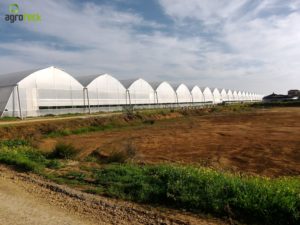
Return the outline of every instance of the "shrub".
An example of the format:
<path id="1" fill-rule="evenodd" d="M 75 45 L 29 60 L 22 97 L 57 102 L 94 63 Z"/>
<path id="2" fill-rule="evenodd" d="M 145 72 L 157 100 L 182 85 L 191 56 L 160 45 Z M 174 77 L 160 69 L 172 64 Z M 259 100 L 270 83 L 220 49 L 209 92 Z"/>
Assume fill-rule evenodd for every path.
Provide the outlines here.
<path id="1" fill-rule="evenodd" d="M 103 169 L 94 170 L 94 177 L 98 186 L 104 188 L 104 194 L 110 196 L 145 203 L 158 203 L 174 207 L 186 209 L 194 212 L 198 211 L 215 214 L 221 216 L 226 216 L 243 221 L 264 224 L 300 224 L 300 183 L 299 179 L 286 178 L 274 179 L 270 179 L 258 177 L 234 175 L 215 171 L 210 169 L 176 166 L 150 166 L 122 165 L 111 165 Z"/>
<path id="2" fill-rule="evenodd" d="M 123 149 L 117 150 L 114 151 L 110 153 L 110 155 L 106 158 L 106 162 L 109 163 L 124 163 L 135 156 L 136 154 L 136 149 L 131 142 L 130 143 L 126 143 Z"/>
<path id="3" fill-rule="evenodd" d="M 22 171 L 32 171 L 38 173 L 39 173 L 46 167 L 50 167 L 54 165 L 55 164 L 52 160 L 48 160 L 42 153 L 35 150 L 29 147 L 25 147 L 24 146 L 20 147 L 14 147 L 13 149 L 6 147 L 2 147 L 0 150 L 0 162 L 5 164 L 14 166 L 18 169 Z"/>
<path id="4" fill-rule="evenodd" d="M 72 144 L 62 143 L 64 142 L 58 142 L 55 146 L 53 150 L 50 154 L 49 156 L 50 158 L 65 159 L 73 159 L 77 155 L 78 151 Z"/>
<path id="5" fill-rule="evenodd" d="M 40 172 L 43 168 L 44 167 L 43 164 L 36 162 L 32 161 L 25 156 L 25 155 L 18 153 L 13 150 L 8 150 L 10 151 L 1 151 L 0 154 L 0 162 L 5 164 L 14 166 L 18 169 L 22 171 L 27 171 Z"/>

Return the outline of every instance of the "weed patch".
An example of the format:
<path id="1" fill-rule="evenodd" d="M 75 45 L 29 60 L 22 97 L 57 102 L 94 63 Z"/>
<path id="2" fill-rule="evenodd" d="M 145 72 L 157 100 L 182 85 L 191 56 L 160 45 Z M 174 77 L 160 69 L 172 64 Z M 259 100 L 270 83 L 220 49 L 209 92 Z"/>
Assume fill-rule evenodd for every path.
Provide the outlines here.
<path id="1" fill-rule="evenodd" d="M 22 146 L 28 146 L 29 144 L 30 143 L 26 140 L 20 139 L 12 139 L 8 140 L 4 140 L 0 141 L 0 147 L 5 147 L 12 148 Z"/>
<path id="2" fill-rule="evenodd" d="M 32 171 L 36 173 L 41 173 L 45 167 L 52 168 L 58 168 L 61 166 L 59 162 L 47 159 L 44 154 L 35 150 L 30 147 L 23 146 L 19 146 L 19 147 L 10 148 L 6 147 L 1 147 L 0 152 L 0 161 L 1 163 L 13 166 L 17 169 L 23 171 Z"/>
<path id="3" fill-rule="evenodd" d="M 55 146 L 53 150 L 49 155 L 50 158 L 57 159 L 71 159 L 75 158 L 79 150 L 75 148 L 72 144 L 62 143 L 64 142 L 58 142 Z"/>
<path id="4" fill-rule="evenodd" d="M 147 203 L 164 204 L 172 207 L 183 208 L 195 212 L 199 211 L 207 213 L 211 213 L 220 216 L 226 216 L 243 221 L 265 224 L 299 224 L 300 220 L 300 183 L 299 179 L 286 178 L 274 179 L 269 179 L 260 177 L 242 176 L 218 172 L 210 169 L 176 166 L 147 166 L 125 165 L 112 165 L 103 169 L 95 170 L 94 174 L 96 182 L 104 194 L 110 196 L 140 202 Z"/>

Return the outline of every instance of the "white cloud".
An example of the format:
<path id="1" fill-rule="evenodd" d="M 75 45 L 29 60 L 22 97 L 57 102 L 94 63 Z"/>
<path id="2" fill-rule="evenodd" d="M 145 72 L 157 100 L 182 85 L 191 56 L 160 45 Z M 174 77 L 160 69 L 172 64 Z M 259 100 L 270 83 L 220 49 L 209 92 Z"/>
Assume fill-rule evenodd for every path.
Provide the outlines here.
<path id="1" fill-rule="evenodd" d="M 277 0 L 251 1 L 226 1 L 208 0 L 206 1 L 192 0 L 185 2 L 178 0 L 160 0 L 162 6 L 166 14 L 170 16 L 176 21 L 180 20 L 182 22 L 193 20 L 198 22 L 199 25 L 208 26 L 210 31 L 216 30 L 216 39 L 230 50 L 225 53 L 221 51 L 213 51 L 206 54 L 210 60 L 211 67 L 216 66 L 220 77 L 226 76 L 230 79 L 228 67 L 232 69 L 230 65 L 234 65 L 234 74 L 236 74 L 243 85 L 243 79 L 247 81 L 250 75 L 256 83 L 263 83 L 265 91 L 278 90 L 284 92 L 289 88 L 299 88 L 300 82 L 300 64 L 298 59 L 300 58 L 300 32 L 299 28 L 300 20 L 300 1 L 281 1 Z M 220 71 L 223 62 L 224 64 L 223 71 Z"/>
<path id="2" fill-rule="evenodd" d="M 42 23 L 18 23 L 20 30 L 32 35 L 32 40 L 24 39 L 21 35 L 18 41 L 11 43 L 0 43 L 0 50 L 5 51 L 6 55 L 0 54 L 0 68 L 4 72 L 32 67 L 39 67 L 53 64 L 63 68 L 72 73 L 94 73 L 108 72 L 122 78 L 142 76 L 149 80 L 165 80 L 192 83 L 230 88 L 246 89 L 251 91 L 268 92 L 274 89 L 282 91 L 300 82 L 297 72 L 300 68 L 297 59 L 300 55 L 299 34 L 297 27 L 300 21 L 298 9 L 299 5 L 297 1 L 289 1 L 288 7 L 292 12 L 279 15 L 275 14 L 262 17 L 258 15 L 283 7 L 281 1 L 259 1 L 259 4 L 249 6 L 250 0 L 229 1 L 203 0 L 199 1 L 195 0 L 184 1 L 178 0 L 159 0 L 166 15 L 174 19 L 174 25 L 161 24 L 153 21 L 145 20 L 142 15 L 132 11 L 121 11 L 107 5 L 97 5 L 93 3 L 83 3 L 76 5 L 73 1 L 34 0 L 20 2 L 21 9 L 29 13 L 36 11 L 42 15 Z M 201 35 L 197 27 L 204 29 L 211 34 L 211 38 Z M 178 33 L 164 32 L 169 26 L 174 26 Z M 191 29 L 197 29 L 191 34 L 186 31 Z"/>

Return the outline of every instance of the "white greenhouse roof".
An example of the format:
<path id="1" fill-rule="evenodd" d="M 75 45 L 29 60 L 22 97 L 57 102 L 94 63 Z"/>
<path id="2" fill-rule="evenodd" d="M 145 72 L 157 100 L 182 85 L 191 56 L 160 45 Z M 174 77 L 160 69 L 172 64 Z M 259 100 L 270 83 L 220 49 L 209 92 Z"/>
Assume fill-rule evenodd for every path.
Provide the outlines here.
<path id="1" fill-rule="evenodd" d="M 213 89 L 209 88 L 211 87 L 205 86 L 203 87 L 199 87 L 202 92 L 205 92 L 203 91 L 207 88 L 212 92 Z"/>
<path id="2" fill-rule="evenodd" d="M 161 82 L 157 81 L 152 81 L 154 82 L 148 82 L 152 87 L 155 91 L 163 82 L 164 82 L 166 81 Z M 167 81 L 166 83 L 168 83 Z"/>
<path id="3" fill-rule="evenodd" d="M 181 85 L 183 85 L 187 87 L 188 88 L 185 84 L 181 83 L 169 83 L 174 90 L 178 90 L 176 89 Z"/>
<path id="4" fill-rule="evenodd" d="M 94 80 L 100 76 L 106 74 L 104 73 L 100 73 L 102 74 L 87 75 L 73 76 L 75 79 L 85 87 L 86 87 Z"/>
<path id="5" fill-rule="evenodd" d="M 16 85 L 22 80 L 31 74 L 40 70 L 42 69 L 35 69 L 33 70 L 29 70 L 18 72 L 6 74 L 0 75 L 0 87 L 10 86 L 14 86 Z"/>
<path id="6" fill-rule="evenodd" d="M 140 79 L 141 78 L 132 78 L 134 79 L 119 80 L 122 85 L 127 89 L 136 81 Z"/>
<path id="7" fill-rule="evenodd" d="M 199 86 L 197 85 L 186 85 L 190 92 L 196 87 L 197 87 L 201 90 Z"/>

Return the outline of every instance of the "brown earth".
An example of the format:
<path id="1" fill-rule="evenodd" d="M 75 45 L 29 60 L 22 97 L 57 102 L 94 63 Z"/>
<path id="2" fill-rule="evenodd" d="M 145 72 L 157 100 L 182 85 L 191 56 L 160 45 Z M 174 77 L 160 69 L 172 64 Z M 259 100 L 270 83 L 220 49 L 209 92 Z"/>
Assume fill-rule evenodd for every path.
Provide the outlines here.
<path id="1" fill-rule="evenodd" d="M 296 108 L 283 108 L 263 109 L 247 112 L 216 113 L 202 116 L 188 116 L 167 120 L 157 121 L 152 125 L 147 126 L 131 127 L 125 130 L 97 132 L 79 135 L 73 135 L 60 138 L 44 139 L 39 146 L 43 149 L 51 149 L 59 141 L 68 142 L 81 149 L 80 157 L 85 157 L 95 150 L 105 153 L 120 148 L 127 144 L 133 145 L 137 152 L 137 154 L 134 160 L 138 162 L 148 163 L 175 162 L 187 164 L 199 164 L 223 169 L 257 174 L 269 176 L 294 175 L 300 175 L 300 107 Z"/>
<path id="2" fill-rule="evenodd" d="M 31 174 L 18 173 L 6 167 L 0 165 L 0 225 L 85 225 L 124 224 L 163 224 L 167 225 L 171 224 L 178 225 L 190 224 L 209 225 L 223 225 L 228 224 L 220 220 L 198 216 L 184 212 L 173 210 L 140 205 L 128 202 L 91 195 L 74 190 L 64 186 L 55 184 L 45 180 L 38 176 Z"/>

